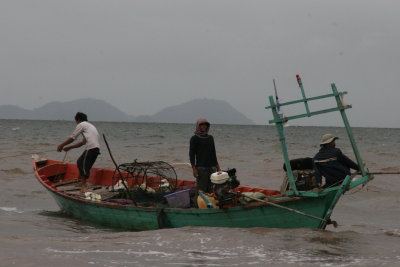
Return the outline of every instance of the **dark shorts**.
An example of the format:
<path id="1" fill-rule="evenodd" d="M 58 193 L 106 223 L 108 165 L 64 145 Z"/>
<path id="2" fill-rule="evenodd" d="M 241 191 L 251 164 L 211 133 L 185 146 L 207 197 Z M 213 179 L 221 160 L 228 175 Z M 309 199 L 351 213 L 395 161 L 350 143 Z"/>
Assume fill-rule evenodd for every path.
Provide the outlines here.
<path id="1" fill-rule="evenodd" d="M 210 177 L 212 173 L 216 172 L 216 168 L 214 167 L 197 167 L 198 169 L 198 175 L 199 175 L 197 179 L 197 189 L 200 190 L 205 191 L 203 192 L 210 193 L 211 191 L 211 182 Z"/>
<path id="2" fill-rule="evenodd" d="M 85 178 L 89 178 L 90 174 L 90 170 L 95 162 L 100 152 L 99 148 L 92 148 L 94 149 L 86 150 L 84 151 L 77 161 L 77 166 L 79 170 L 80 174 L 80 176 Z"/>

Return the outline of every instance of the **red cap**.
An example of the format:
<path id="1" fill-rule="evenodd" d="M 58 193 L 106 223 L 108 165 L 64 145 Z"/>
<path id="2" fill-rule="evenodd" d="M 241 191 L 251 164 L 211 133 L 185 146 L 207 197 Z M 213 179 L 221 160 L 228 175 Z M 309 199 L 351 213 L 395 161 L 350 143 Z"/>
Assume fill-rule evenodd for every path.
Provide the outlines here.
<path id="1" fill-rule="evenodd" d="M 298 73 L 296 76 L 298 84 L 300 85 L 298 86 L 301 86 L 301 82 L 302 84 L 300 76 Z"/>

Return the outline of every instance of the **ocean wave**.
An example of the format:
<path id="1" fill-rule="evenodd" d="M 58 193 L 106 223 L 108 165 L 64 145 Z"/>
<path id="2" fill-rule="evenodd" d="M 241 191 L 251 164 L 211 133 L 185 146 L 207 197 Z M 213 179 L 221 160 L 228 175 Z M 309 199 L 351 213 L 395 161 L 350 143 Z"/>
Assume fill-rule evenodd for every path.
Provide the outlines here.
<path id="1" fill-rule="evenodd" d="M 0 169 L 0 171 L 10 174 L 29 174 L 32 172 L 26 172 L 19 168 L 15 168 L 11 169 Z"/>
<path id="2" fill-rule="evenodd" d="M 395 167 L 386 167 L 379 169 L 383 172 L 399 172 L 399 167 L 397 166 Z"/>
<path id="3" fill-rule="evenodd" d="M 36 142 L 30 139 L 22 139 L 21 141 L 20 139 L 19 146 L 20 144 L 22 148 L 23 147 L 27 146 L 30 150 L 37 149 L 37 150 L 44 149 L 40 147 L 54 147 L 54 151 L 56 150 L 56 146 L 54 143 L 44 142 L 41 140 L 38 142 Z"/>
<path id="4" fill-rule="evenodd" d="M 43 146 L 50 146 L 55 147 L 55 144 L 53 143 L 39 142 L 40 143 L 35 143 L 32 145 Z"/>
<path id="5" fill-rule="evenodd" d="M 385 155 L 390 156 L 396 156 L 396 158 L 398 154 L 397 152 L 379 151 L 381 152 L 375 152 L 375 154 L 381 156 Z"/>
<path id="6" fill-rule="evenodd" d="M 22 213 L 22 211 L 20 211 L 15 207 L 0 207 L 0 210 L 8 212 Z"/>
<path id="7" fill-rule="evenodd" d="M 146 255 L 157 256 L 168 257 L 166 256 L 173 257 L 178 256 L 177 254 L 164 252 L 160 251 L 153 251 L 151 250 L 147 251 L 143 251 L 123 250 L 103 250 L 99 249 L 91 250 L 84 249 L 68 250 L 63 250 L 50 248 L 46 248 L 46 251 L 53 253 L 74 254 L 82 254 L 101 253 L 99 254 L 108 253 L 119 253 L 123 254 L 132 255 L 144 256 Z"/>
<path id="8" fill-rule="evenodd" d="M 175 168 L 183 168 L 190 167 L 191 169 L 191 164 L 188 162 L 181 162 L 178 160 L 170 162 L 170 166 L 171 165 Z"/>
<path id="9" fill-rule="evenodd" d="M 165 136 L 163 135 L 150 135 L 147 137 L 152 138 L 165 138 Z"/>
<path id="10" fill-rule="evenodd" d="M 396 237 L 400 237 L 400 229 L 393 229 L 395 230 L 385 231 L 384 233 L 385 235 L 390 236 Z"/>

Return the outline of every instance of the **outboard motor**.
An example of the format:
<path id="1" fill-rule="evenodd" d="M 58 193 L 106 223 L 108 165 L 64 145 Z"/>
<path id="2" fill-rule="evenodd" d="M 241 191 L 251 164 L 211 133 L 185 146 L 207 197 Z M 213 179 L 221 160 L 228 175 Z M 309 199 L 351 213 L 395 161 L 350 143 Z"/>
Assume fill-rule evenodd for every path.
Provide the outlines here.
<path id="1" fill-rule="evenodd" d="M 316 180 L 315 174 L 313 170 L 313 159 L 309 157 L 301 158 L 290 160 L 290 165 L 294 176 L 297 189 L 306 191 L 314 188 L 318 188 L 320 186 Z M 286 188 L 281 188 L 282 193 L 289 189 L 289 184 L 288 179 L 286 174 L 284 183 L 286 186 Z M 285 163 L 283 164 L 283 168 L 285 172 L 287 171 Z"/>
<path id="2" fill-rule="evenodd" d="M 232 190 L 241 184 L 237 179 L 236 174 L 236 170 L 234 167 L 233 169 L 229 169 L 225 171 L 222 171 L 214 173 L 210 177 L 212 185 L 212 191 L 215 195 L 218 201 L 219 208 L 221 208 L 226 204 L 236 204 L 238 194 Z"/>

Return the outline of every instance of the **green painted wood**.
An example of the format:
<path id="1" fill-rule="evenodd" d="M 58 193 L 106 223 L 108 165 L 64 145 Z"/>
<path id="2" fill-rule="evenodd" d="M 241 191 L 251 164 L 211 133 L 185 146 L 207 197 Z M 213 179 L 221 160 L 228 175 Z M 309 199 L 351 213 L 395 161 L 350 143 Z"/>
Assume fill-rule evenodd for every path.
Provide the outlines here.
<path id="1" fill-rule="evenodd" d="M 335 94 L 335 97 L 338 107 L 340 107 L 340 113 L 342 117 L 343 122 L 345 126 L 347 134 L 351 144 L 354 153 L 359 167 L 363 176 L 366 176 L 366 173 L 363 162 L 354 138 L 346 113 L 344 109 L 344 107 L 342 99 L 339 95 L 335 84 L 333 82 L 331 85 L 333 93 Z"/>
<path id="2" fill-rule="evenodd" d="M 331 108 L 317 111 L 311 112 L 308 115 L 307 113 L 298 115 L 290 116 L 286 117 L 283 119 L 278 119 L 270 120 L 269 123 L 273 123 L 284 122 L 291 120 L 314 116 L 332 112 L 341 110 L 341 108 L 335 107 L 336 108 Z M 351 108 L 351 105 L 349 105 L 344 108 L 346 109 Z"/>
<path id="3" fill-rule="evenodd" d="M 269 205 L 253 205 L 223 209 L 180 209 L 166 208 L 162 209 L 139 207 L 132 205 L 120 205 L 102 202 L 96 202 L 67 196 L 50 190 L 51 194 L 55 199 L 60 208 L 69 214 L 76 218 L 89 222 L 110 227 L 133 230 L 150 230 L 164 228 L 173 228 L 189 226 L 232 227 L 246 228 L 251 227 L 284 228 L 320 228 L 320 224 L 319 220 L 291 212 L 287 210 Z M 333 192 L 323 197 L 315 198 L 299 198 L 289 201 L 278 203 L 280 205 L 306 213 L 319 218 L 324 218 L 327 210 L 331 204 L 336 192 Z"/>
<path id="4" fill-rule="evenodd" d="M 370 174 L 365 175 L 367 176 L 363 176 L 359 178 L 358 178 L 350 183 L 349 188 L 349 190 L 356 187 L 360 185 L 364 185 L 365 184 L 371 180 L 374 179 L 374 175 Z"/>
<path id="5" fill-rule="evenodd" d="M 339 200 L 342 194 L 343 195 L 348 189 L 348 187 L 351 181 L 351 177 L 349 174 L 343 181 L 341 185 L 337 191 L 331 203 L 330 204 L 329 208 L 328 208 L 324 218 L 325 220 L 325 222 L 321 222 L 320 228 L 324 229 L 326 228 L 326 221 L 329 220 L 335 206 Z"/>
<path id="6" fill-rule="evenodd" d="M 304 101 L 305 106 L 307 115 L 310 116 L 310 109 L 309 111 L 308 100 L 307 102 L 303 86 L 301 79 L 299 75 L 297 75 L 297 79 L 299 87 L 301 91 L 302 96 Z"/>
<path id="7" fill-rule="evenodd" d="M 286 168 L 290 187 L 294 192 L 295 195 L 299 194 L 298 193 L 297 188 L 295 184 L 295 180 L 291 166 L 288 154 L 288 151 L 285 139 L 284 127 L 283 126 L 284 121 L 281 118 L 281 116 L 278 111 L 279 106 L 275 103 L 274 99 L 271 95 L 269 98 L 271 106 L 274 105 L 275 107 L 271 109 L 275 120 L 279 120 L 276 123 L 276 128 L 280 143 L 282 155 L 283 155 L 284 161 Z"/>
<path id="8" fill-rule="evenodd" d="M 309 102 L 315 100 L 323 99 L 326 98 L 333 97 L 336 95 L 332 94 L 325 94 L 327 95 L 322 95 L 320 96 L 303 99 L 297 100 L 281 103 L 279 103 L 279 106 L 285 106 L 294 104 L 303 103 L 304 101 L 308 101 Z M 276 105 L 272 105 L 265 107 L 265 109 L 270 109 L 276 107 Z M 345 92 L 340 92 L 338 93 L 344 95 L 348 93 L 344 91 Z"/>
<path id="9" fill-rule="evenodd" d="M 321 192 L 299 191 L 297 190 L 292 170 L 290 166 L 290 160 L 288 156 L 283 124 L 291 120 L 314 116 L 332 112 L 340 112 L 343 122 L 345 128 L 358 164 L 360 167 L 362 178 L 353 183 L 348 184 L 350 189 L 362 183 L 366 183 L 374 178 L 374 176 L 366 173 L 364 165 L 352 132 L 352 130 L 345 111 L 346 109 L 351 108 L 351 105 L 345 105 L 342 100 L 344 95 L 348 92 L 338 92 L 334 83 L 331 84 L 332 94 L 328 94 L 310 98 L 306 98 L 302 82 L 298 75 L 298 81 L 301 91 L 303 99 L 281 103 L 275 103 L 272 96 L 269 97 L 270 101 L 270 106 L 267 106 L 266 109 L 271 109 L 273 114 L 274 119 L 269 121 L 269 123 L 275 123 L 277 130 L 283 157 L 287 171 L 289 183 L 291 188 L 285 194 L 290 195 L 312 197 L 319 197 L 323 195 L 325 191 L 329 192 L 329 188 Z M 337 107 L 310 112 L 307 102 L 322 99 L 330 97 L 335 98 Z M 304 103 L 307 113 L 290 116 L 278 116 L 277 110 L 282 106 L 293 105 L 293 104 Z"/>

